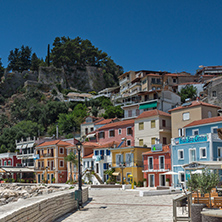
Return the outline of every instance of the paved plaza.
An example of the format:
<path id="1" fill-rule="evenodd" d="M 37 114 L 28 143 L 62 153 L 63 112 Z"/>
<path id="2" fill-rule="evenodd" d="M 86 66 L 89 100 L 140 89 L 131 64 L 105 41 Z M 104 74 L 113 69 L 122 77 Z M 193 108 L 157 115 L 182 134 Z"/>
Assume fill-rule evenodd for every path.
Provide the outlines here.
<path id="1" fill-rule="evenodd" d="M 89 191 L 89 197 L 93 199 L 86 205 L 84 207 L 81 211 L 77 211 L 66 215 L 56 221 L 57 222 L 69 222 L 73 221 L 78 222 L 105 222 L 103 221 L 112 222 L 116 221 L 121 222 L 125 221 L 128 222 L 134 222 L 138 221 L 143 222 L 152 222 L 173 221 L 172 216 L 173 209 L 172 204 L 172 198 L 176 196 L 176 194 L 171 195 L 149 196 L 139 197 L 139 191 L 128 190 L 108 189 L 93 189 Z"/>

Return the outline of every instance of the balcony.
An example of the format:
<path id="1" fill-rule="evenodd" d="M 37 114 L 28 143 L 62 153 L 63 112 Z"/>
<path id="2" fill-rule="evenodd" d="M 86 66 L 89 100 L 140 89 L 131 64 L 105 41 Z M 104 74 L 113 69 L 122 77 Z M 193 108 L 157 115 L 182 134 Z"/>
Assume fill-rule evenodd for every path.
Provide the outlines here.
<path id="1" fill-rule="evenodd" d="M 143 173 L 144 172 L 161 172 L 170 171 L 171 169 L 171 165 L 169 164 L 164 164 L 166 165 L 162 164 L 147 164 L 149 165 L 144 165 Z"/>
<path id="2" fill-rule="evenodd" d="M 44 156 L 42 157 L 53 157 L 53 154 L 51 153 L 47 153 L 42 155 Z"/>
<path id="3" fill-rule="evenodd" d="M 171 127 L 166 127 L 160 126 L 159 130 L 160 134 L 161 132 L 168 133 L 166 132 L 171 133 Z"/>
<path id="4" fill-rule="evenodd" d="M 120 93 L 122 93 L 129 89 L 129 88 L 130 87 L 127 86 L 123 87 L 121 90 L 120 88 Z"/>
<path id="5" fill-rule="evenodd" d="M 129 78 L 123 78 L 123 79 L 119 81 L 119 84 L 120 86 L 128 82 L 129 80 Z"/>
<path id="6" fill-rule="evenodd" d="M 34 159 L 34 155 L 35 157 L 34 153 L 23 154 L 19 153 L 17 155 L 18 160 L 19 159 Z"/>
<path id="7" fill-rule="evenodd" d="M 141 84 L 140 82 L 136 82 L 132 84 L 129 88 L 131 89 L 135 87 L 135 86 L 139 86 L 140 88 Z"/>

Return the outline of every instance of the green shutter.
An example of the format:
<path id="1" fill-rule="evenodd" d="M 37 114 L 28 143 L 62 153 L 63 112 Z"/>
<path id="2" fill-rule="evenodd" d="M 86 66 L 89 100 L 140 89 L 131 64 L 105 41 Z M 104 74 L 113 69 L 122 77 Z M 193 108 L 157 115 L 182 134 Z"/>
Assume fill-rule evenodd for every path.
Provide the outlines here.
<path id="1" fill-rule="evenodd" d="M 144 104 L 141 104 L 139 108 L 140 110 L 143 109 L 153 108 L 157 107 L 157 102 L 155 102 L 157 101 L 148 103 Z"/>

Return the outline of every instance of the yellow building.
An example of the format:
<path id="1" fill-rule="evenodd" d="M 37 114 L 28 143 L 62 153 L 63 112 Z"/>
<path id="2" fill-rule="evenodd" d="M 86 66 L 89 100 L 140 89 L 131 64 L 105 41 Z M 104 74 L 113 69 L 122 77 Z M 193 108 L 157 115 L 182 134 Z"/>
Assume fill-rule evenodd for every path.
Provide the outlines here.
<path id="1" fill-rule="evenodd" d="M 113 175 L 117 176 L 117 182 L 121 182 L 121 184 L 124 180 L 124 183 L 129 184 L 130 180 L 129 175 L 133 175 L 134 180 L 137 184 L 140 180 L 142 183 L 143 179 L 143 172 L 142 174 L 143 164 L 142 153 L 146 152 L 151 150 L 151 148 L 145 147 L 137 147 L 133 146 L 135 147 L 123 147 L 111 149 L 112 157 L 112 168 L 115 168 L 115 173 L 114 171 Z"/>
<path id="2" fill-rule="evenodd" d="M 45 142 L 41 144 L 36 147 L 36 154 L 38 154 L 39 158 L 35 162 L 36 181 L 39 183 L 42 182 L 46 181 L 49 183 L 55 182 L 56 183 L 65 183 L 67 180 L 67 164 L 64 159 L 67 155 L 67 150 L 66 148 L 71 146 L 71 144 L 64 141 L 59 140 L 55 140 L 53 141 Z"/>

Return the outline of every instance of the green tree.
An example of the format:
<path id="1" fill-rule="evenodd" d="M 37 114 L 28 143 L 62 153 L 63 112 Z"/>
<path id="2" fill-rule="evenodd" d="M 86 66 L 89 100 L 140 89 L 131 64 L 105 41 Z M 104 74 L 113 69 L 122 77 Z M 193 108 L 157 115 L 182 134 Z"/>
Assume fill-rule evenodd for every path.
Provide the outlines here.
<path id="1" fill-rule="evenodd" d="M 1 58 L 0 59 L 0 80 L 1 78 L 4 74 L 4 70 L 5 70 L 2 63 Z"/>
<path id="2" fill-rule="evenodd" d="M 187 187 L 189 187 L 189 190 L 192 192 L 196 192 L 197 194 L 198 204 L 199 202 L 199 196 L 198 192 L 199 188 L 199 175 L 197 174 L 192 174 L 190 178 L 188 179 L 187 183 Z"/>
<path id="3" fill-rule="evenodd" d="M 202 174 L 198 176 L 200 177 L 198 178 L 199 182 L 199 189 L 200 189 L 202 194 L 209 193 L 210 204 L 210 208 L 212 207 L 211 200 L 211 192 L 212 188 L 216 188 L 214 187 L 218 186 L 219 181 L 219 177 L 217 173 L 213 172 L 212 173 L 209 169 L 207 170 L 203 170 Z"/>
<path id="4" fill-rule="evenodd" d="M 122 106 L 108 106 L 106 109 L 104 116 L 104 118 L 115 118 L 115 117 L 119 118 L 123 118 L 124 114 L 124 112 L 122 108 L 120 107 Z"/>
<path id="5" fill-rule="evenodd" d="M 33 71 L 38 71 L 40 63 L 41 63 L 41 60 L 37 57 L 36 53 L 33 53 L 31 59 L 31 65 L 30 69 Z"/>
<path id="6" fill-rule="evenodd" d="M 196 98 L 197 96 L 197 88 L 192 85 L 187 85 L 183 88 L 182 88 L 180 93 L 179 94 L 181 97 L 181 101 L 184 103 L 187 98 L 190 98 L 192 100 Z"/>
<path id="7" fill-rule="evenodd" d="M 70 181 L 72 181 L 72 165 L 78 167 L 78 158 L 76 154 L 73 154 L 75 153 L 71 151 L 64 159 L 65 159 L 65 162 L 69 162 L 70 166 Z"/>
<path id="8" fill-rule="evenodd" d="M 22 45 L 21 49 L 15 48 L 15 51 L 11 50 L 10 53 L 8 57 L 8 62 L 9 62 L 8 66 L 8 70 L 18 71 L 21 72 L 25 70 L 29 70 L 31 66 L 31 51 L 32 51 L 30 47 Z"/>

